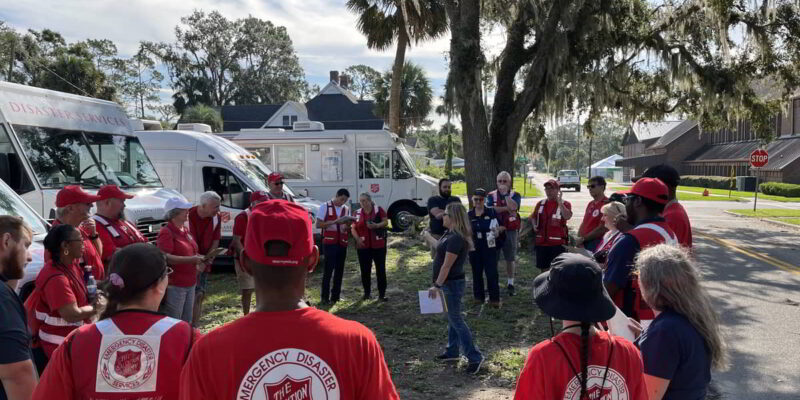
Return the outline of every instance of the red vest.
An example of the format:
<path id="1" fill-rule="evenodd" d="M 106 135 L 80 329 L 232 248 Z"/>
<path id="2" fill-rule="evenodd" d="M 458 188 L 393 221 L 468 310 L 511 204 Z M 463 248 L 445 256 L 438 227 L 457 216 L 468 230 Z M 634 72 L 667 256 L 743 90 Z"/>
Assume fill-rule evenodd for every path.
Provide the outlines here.
<path id="1" fill-rule="evenodd" d="M 357 215 L 357 219 L 354 226 L 357 233 L 364 243 L 364 248 L 380 249 L 386 247 L 386 237 L 378 234 L 375 230 L 371 230 L 367 227 L 367 223 L 371 222 L 375 223 L 376 215 L 384 214 L 383 209 L 373 205 L 373 213 L 366 215 L 363 208 L 359 209 Z"/>
<path id="2" fill-rule="evenodd" d="M 348 233 L 349 229 L 346 224 L 332 224 L 323 230 L 323 244 L 329 245 L 332 244 L 338 244 L 343 247 L 347 247 L 349 235 Z M 349 207 L 343 205 L 341 209 L 341 214 L 337 216 L 335 205 L 334 207 L 332 200 L 326 203 L 326 213 L 324 221 L 327 222 L 331 222 L 349 214 Z"/>
<path id="3" fill-rule="evenodd" d="M 80 267 L 76 265 L 55 267 L 53 260 L 47 262 L 37 277 L 35 283 L 36 289 L 25 304 L 29 323 L 34 340 L 38 341 L 49 358 L 52 353 L 65 339 L 70 332 L 91 321 L 68 322 L 62 318 L 57 308 L 52 308 L 46 303 L 42 292 L 50 285 L 56 285 L 62 281 L 54 278 L 58 276 L 65 276 L 69 283 L 69 287 L 61 290 L 69 289 L 75 298 L 78 307 L 88 306 L 87 290 L 83 278 L 79 273 Z"/>
<path id="4" fill-rule="evenodd" d="M 649 247 L 664 243 L 672 245 L 678 245 L 677 239 L 674 233 L 664 221 L 657 221 L 639 225 L 627 232 L 634 237 L 640 246 L 640 251 Z M 630 284 L 624 290 L 620 290 L 615 294 L 614 299 L 615 304 L 623 305 L 623 309 L 631 307 L 624 307 L 626 302 L 632 302 L 632 309 L 635 317 L 639 320 L 651 320 L 655 318 L 654 312 L 642 297 L 637 278 L 632 274 Z"/>
<path id="5" fill-rule="evenodd" d="M 521 223 L 518 212 L 510 212 L 506 211 L 497 213 L 498 219 L 501 225 L 512 231 L 520 229 Z M 510 190 L 506 197 L 500 198 L 498 191 L 494 190 L 488 194 L 493 197 L 493 203 L 495 207 L 506 207 L 507 205 L 506 198 L 513 196 L 514 192 Z"/>
<path id="6" fill-rule="evenodd" d="M 189 353 L 193 337 L 193 330 L 187 323 L 165 316 L 149 315 L 137 312 L 126 312 L 83 328 L 70 338 L 68 344 L 70 361 L 76 399 L 98 399 L 117 400 L 139 398 L 178 399 L 178 384 L 182 367 Z M 127 334 L 116 325 L 114 319 L 123 327 L 135 322 L 141 335 L 133 335 L 129 328 Z"/>
<path id="7" fill-rule="evenodd" d="M 147 243 L 146 239 L 133 224 L 128 221 L 123 219 L 111 220 L 96 214 L 92 217 L 96 222 L 96 228 L 99 234 L 103 234 L 111 239 L 110 247 L 104 242 L 102 259 L 107 262 L 111 259 L 115 250 L 136 243 Z"/>
<path id="8" fill-rule="evenodd" d="M 567 221 L 562 217 L 560 207 L 555 207 L 555 212 L 547 213 L 546 208 L 547 199 L 542 199 L 535 207 L 533 217 L 533 221 L 535 232 L 535 239 L 534 244 L 537 246 L 552 246 L 563 245 L 567 243 L 568 234 L 567 229 Z"/>

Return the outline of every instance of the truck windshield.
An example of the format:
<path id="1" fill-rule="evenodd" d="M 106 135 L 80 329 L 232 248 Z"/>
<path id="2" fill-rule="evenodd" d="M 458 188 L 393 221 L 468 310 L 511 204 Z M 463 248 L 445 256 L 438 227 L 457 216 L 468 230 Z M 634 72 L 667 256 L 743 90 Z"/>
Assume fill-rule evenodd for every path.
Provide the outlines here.
<path id="1" fill-rule="evenodd" d="M 123 188 L 146 187 L 159 188 L 163 186 L 153 166 L 137 138 L 132 136 L 106 134 L 76 131 L 34 126 L 14 125 L 20 141 L 43 188 L 57 188 L 72 184 L 79 184 L 86 187 L 99 187 L 107 183 L 116 184 Z"/>
<path id="2" fill-rule="evenodd" d="M 30 225 L 35 235 L 43 234 L 47 234 L 47 229 L 44 223 L 38 215 L 25 204 L 23 200 L 7 186 L 0 181 L 0 215 L 13 215 L 21 217 L 26 222 Z"/>
<path id="3" fill-rule="evenodd" d="M 266 185 L 268 175 L 272 172 L 259 160 L 251 160 L 253 159 L 244 160 L 232 159 L 232 164 L 243 174 L 249 178 L 253 185 L 258 185 L 250 189 L 257 190 L 268 191 L 269 189 Z M 294 197 L 301 197 L 294 193 L 288 185 L 284 184 L 283 191 Z"/>
<path id="4" fill-rule="evenodd" d="M 418 175 L 414 167 L 414 164 L 411 160 L 411 158 L 404 146 L 402 144 L 397 146 L 396 150 L 393 153 L 393 179 L 407 179 Z"/>

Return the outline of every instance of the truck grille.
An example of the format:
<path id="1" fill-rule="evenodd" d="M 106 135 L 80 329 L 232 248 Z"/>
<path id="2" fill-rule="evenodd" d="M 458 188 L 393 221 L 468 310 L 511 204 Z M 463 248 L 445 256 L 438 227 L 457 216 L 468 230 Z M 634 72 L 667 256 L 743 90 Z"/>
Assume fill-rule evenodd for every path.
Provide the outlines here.
<path id="1" fill-rule="evenodd" d="M 148 218 L 144 218 L 137 221 L 136 227 L 139 231 L 149 242 L 154 243 L 157 238 L 158 232 L 165 224 L 165 220 L 157 220 Z"/>

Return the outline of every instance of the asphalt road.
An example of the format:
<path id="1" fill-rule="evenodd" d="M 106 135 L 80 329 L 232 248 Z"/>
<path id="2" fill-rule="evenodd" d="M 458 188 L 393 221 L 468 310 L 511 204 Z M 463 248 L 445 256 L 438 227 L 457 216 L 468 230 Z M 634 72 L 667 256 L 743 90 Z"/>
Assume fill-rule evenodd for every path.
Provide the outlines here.
<path id="1" fill-rule="evenodd" d="M 727 370 L 713 373 L 713 386 L 721 399 L 752 400 L 777 400 L 800 399 L 800 229 L 785 227 L 753 219 L 736 217 L 723 212 L 728 209 L 752 207 L 752 203 L 688 201 L 683 203 L 691 220 L 694 234 L 694 254 L 706 286 L 723 320 L 723 331 L 729 347 L 730 366 Z M 564 190 L 564 198 L 572 203 L 574 214 L 570 225 L 579 226 L 590 197 L 585 187 L 580 193 Z M 759 208 L 800 208 L 800 204 L 759 201 Z M 545 175 L 535 175 L 535 180 L 540 186 L 546 179 Z M 524 199 L 522 205 L 533 205 L 537 199 Z"/>

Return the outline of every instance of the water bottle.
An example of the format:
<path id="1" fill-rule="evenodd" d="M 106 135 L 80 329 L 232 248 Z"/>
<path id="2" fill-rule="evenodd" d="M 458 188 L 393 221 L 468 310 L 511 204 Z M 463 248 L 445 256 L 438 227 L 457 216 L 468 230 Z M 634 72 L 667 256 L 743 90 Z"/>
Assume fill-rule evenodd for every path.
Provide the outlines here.
<path id="1" fill-rule="evenodd" d="M 91 273 L 91 269 L 87 267 L 84 267 L 84 281 L 86 285 L 87 289 L 87 296 L 89 303 L 93 303 L 97 296 L 97 285 L 96 281 L 94 277 Z"/>

